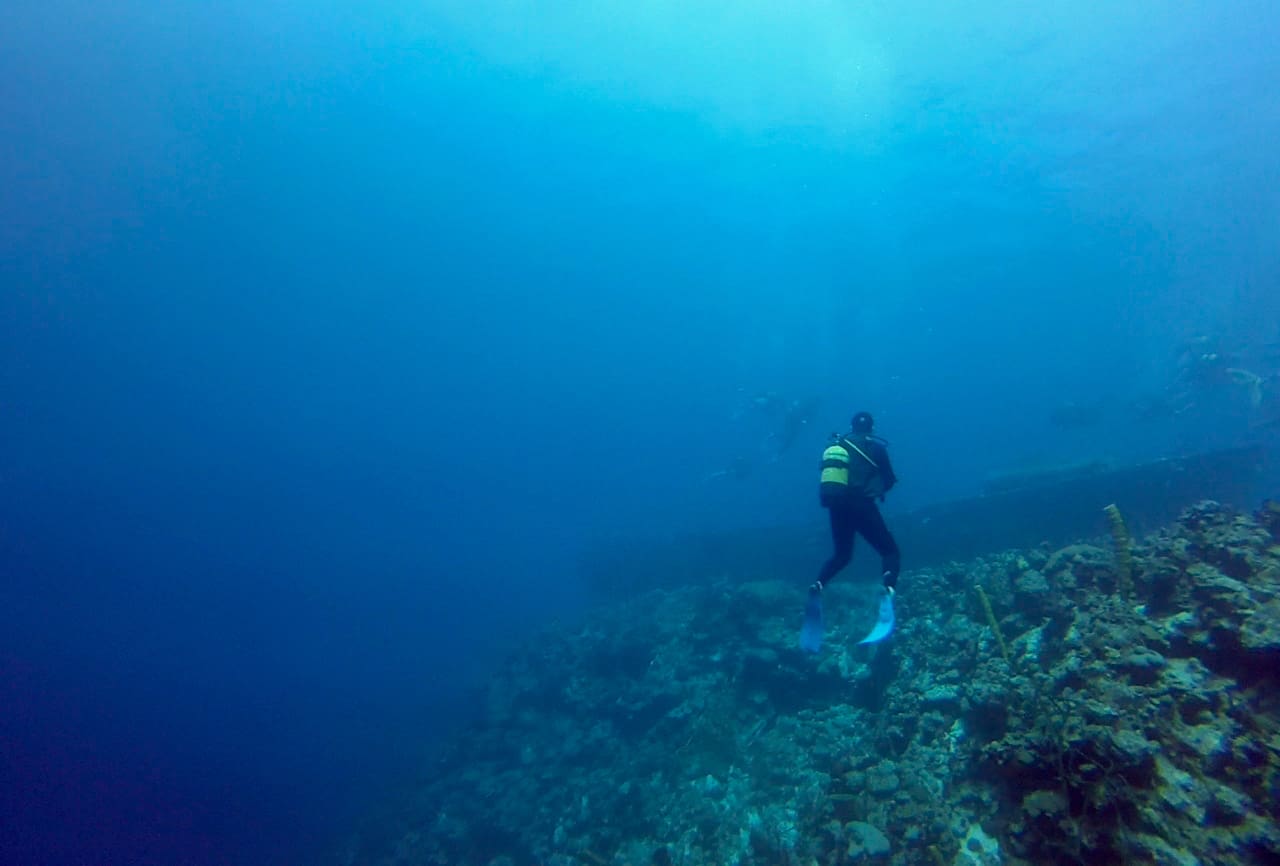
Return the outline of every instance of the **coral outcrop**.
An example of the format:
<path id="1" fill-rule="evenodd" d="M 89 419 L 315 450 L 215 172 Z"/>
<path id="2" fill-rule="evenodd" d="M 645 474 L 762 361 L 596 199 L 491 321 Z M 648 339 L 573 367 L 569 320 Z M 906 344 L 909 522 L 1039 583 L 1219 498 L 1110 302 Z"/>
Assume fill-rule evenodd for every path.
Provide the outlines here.
<path id="1" fill-rule="evenodd" d="M 875 588 L 833 584 L 826 593 L 828 648 L 815 659 L 795 649 L 804 580 L 727 584 L 659 592 L 597 615 L 585 630 L 548 632 L 511 661 L 491 685 L 485 723 L 463 734 L 414 795 L 370 824 L 343 858 L 348 864 L 439 866 L 683 866 L 687 864 L 955 864 L 961 866 L 1028 863 L 1280 864 L 1280 608 L 1280 522 L 1272 510 L 1250 517 L 1206 501 L 1186 511 L 1175 525 L 1131 544 L 1124 578 L 1104 543 L 1012 552 L 903 575 L 897 602 L 899 627 L 891 643 L 872 649 L 854 645 L 875 615 Z"/>

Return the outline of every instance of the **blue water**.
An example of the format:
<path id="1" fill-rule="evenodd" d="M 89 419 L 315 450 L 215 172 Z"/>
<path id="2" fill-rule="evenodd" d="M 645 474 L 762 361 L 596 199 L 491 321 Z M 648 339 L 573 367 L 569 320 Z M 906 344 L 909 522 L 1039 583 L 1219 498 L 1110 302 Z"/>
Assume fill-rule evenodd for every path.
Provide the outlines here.
<path id="1" fill-rule="evenodd" d="M 1236 388 L 1206 389 L 1191 412 L 1139 422 L 1132 402 L 1168 390 L 1181 343 L 1208 334 L 1263 376 L 1280 367 L 1268 348 L 1280 340 L 1279 14 L 1270 1 L 1082 4 L 798 3 L 229 2 L 220 4 L 16 0 L 0 13 L 0 861 L 9 864 L 261 864 L 314 860 L 381 793 L 414 777 L 434 742 L 470 717 L 489 666 L 535 627 L 583 614 L 575 568 L 582 548 L 603 539 L 821 520 L 813 471 L 825 434 L 865 407 L 891 443 L 899 478 L 888 512 L 973 492 L 994 471 L 1091 459 L 1122 462 L 1277 437 Z M 707 479 L 737 455 L 761 456 L 774 423 L 742 406 L 764 390 L 823 403 L 795 444 L 742 480 Z M 1068 428 L 1047 420 L 1062 404 L 1098 405 L 1100 421 Z"/>

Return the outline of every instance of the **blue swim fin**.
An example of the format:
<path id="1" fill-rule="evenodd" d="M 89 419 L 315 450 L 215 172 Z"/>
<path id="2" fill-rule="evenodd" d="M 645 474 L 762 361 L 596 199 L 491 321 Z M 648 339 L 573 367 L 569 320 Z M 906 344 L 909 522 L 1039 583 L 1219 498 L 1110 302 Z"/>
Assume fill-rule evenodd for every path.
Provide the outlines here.
<path id="1" fill-rule="evenodd" d="M 824 630 L 821 599 L 821 592 L 817 590 L 811 590 L 805 605 L 804 621 L 800 636 L 800 648 L 805 651 L 813 653 L 820 652 Z"/>
<path id="2" fill-rule="evenodd" d="M 895 623 L 895 617 L 893 605 L 893 593 L 886 591 L 882 597 L 879 608 L 877 623 L 865 638 L 858 642 L 864 644 L 876 643 L 883 640 L 892 633 Z"/>

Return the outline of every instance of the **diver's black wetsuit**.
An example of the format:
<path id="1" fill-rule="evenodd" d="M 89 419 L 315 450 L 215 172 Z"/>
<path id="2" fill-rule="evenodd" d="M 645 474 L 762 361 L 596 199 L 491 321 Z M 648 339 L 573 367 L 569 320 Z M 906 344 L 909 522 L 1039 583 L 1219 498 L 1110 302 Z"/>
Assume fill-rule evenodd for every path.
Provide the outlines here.
<path id="1" fill-rule="evenodd" d="M 834 552 L 822 567 L 817 581 L 825 585 L 851 561 L 856 533 L 861 534 L 882 558 L 883 583 L 886 587 L 895 588 L 900 567 L 900 552 L 895 540 L 886 525 L 875 501 L 867 497 L 856 497 L 847 504 L 829 507 L 829 513 Z"/>
<path id="2" fill-rule="evenodd" d="M 872 436 L 846 436 L 873 459 L 878 469 L 860 490 L 851 489 L 846 497 L 828 505 L 834 552 L 821 568 L 817 584 L 824 586 L 851 561 L 855 535 L 860 533 L 882 558 L 882 579 L 884 587 L 895 588 L 900 569 L 900 552 L 896 542 L 886 525 L 875 500 L 882 497 L 896 482 L 887 451 L 882 441 Z"/>

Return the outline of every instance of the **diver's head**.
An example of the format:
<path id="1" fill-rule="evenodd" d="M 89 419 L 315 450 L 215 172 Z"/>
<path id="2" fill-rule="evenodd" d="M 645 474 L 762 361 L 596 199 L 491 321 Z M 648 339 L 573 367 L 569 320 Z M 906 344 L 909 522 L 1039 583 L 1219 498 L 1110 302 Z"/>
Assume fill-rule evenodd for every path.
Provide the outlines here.
<path id="1" fill-rule="evenodd" d="M 873 428 L 873 419 L 870 413 L 865 411 L 860 411 L 853 416 L 852 421 L 852 430 L 857 433 L 870 433 Z"/>

